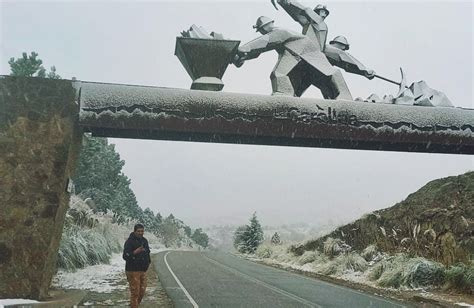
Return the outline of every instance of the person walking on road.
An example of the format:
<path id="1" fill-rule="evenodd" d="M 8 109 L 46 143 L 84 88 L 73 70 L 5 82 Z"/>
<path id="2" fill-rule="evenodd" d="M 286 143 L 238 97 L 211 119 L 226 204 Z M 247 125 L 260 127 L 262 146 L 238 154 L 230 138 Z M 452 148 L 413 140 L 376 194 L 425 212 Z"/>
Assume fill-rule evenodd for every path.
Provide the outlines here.
<path id="1" fill-rule="evenodd" d="M 147 240 L 144 236 L 144 226 L 141 224 L 136 224 L 133 231 L 125 243 L 123 253 L 123 258 L 126 262 L 125 270 L 130 290 L 130 305 L 132 308 L 136 308 L 141 302 L 145 294 L 147 284 L 146 277 L 146 272 L 151 262 L 149 245 Z"/>

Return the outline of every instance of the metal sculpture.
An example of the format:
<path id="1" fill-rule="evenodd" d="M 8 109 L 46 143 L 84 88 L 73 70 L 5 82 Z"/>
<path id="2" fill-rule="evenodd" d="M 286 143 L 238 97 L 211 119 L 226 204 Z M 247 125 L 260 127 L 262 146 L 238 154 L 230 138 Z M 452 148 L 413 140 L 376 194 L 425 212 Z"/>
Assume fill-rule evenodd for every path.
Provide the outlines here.
<path id="1" fill-rule="evenodd" d="M 209 33 L 201 27 L 194 25 L 188 30 L 181 32 L 182 36 L 177 38 L 175 53 L 193 80 L 191 89 L 221 91 L 224 85 L 221 79 L 230 62 L 240 68 L 246 61 L 257 58 L 261 53 L 276 49 L 279 55 L 278 61 L 270 76 L 272 87 L 272 95 L 279 95 L 300 97 L 309 86 L 313 85 L 320 89 L 324 98 L 349 100 L 353 101 L 352 96 L 340 70 L 335 67 L 343 68 L 346 72 L 361 75 L 369 79 L 377 78 L 398 85 L 400 91 L 394 96 L 385 94 L 381 100 L 375 93 L 363 101 L 408 105 L 454 107 L 444 93 L 431 88 L 423 81 L 413 82 L 409 88 L 406 84 L 406 79 L 402 69 L 402 82 L 397 82 L 377 74 L 371 69 L 367 68 L 353 56 L 347 52 L 350 46 L 346 37 L 338 35 L 326 45 L 328 28 L 325 21 L 330 12 L 326 6 L 319 4 L 313 9 L 293 0 L 270 0 L 276 10 L 280 6 L 297 22 L 302 26 L 302 34 L 290 30 L 275 27 L 273 19 L 261 15 L 253 26 L 261 36 L 239 47 L 240 41 L 227 40 L 220 34 L 213 32 Z M 357 97 L 356 101 L 364 100 Z"/>
<path id="2" fill-rule="evenodd" d="M 352 100 L 352 97 L 340 71 L 331 65 L 318 44 L 308 36 L 297 33 L 290 30 L 275 27 L 273 20 L 265 16 L 262 16 L 257 19 L 256 23 L 253 27 L 263 35 L 238 48 L 238 53 L 234 60 L 234 64 L 239 68 L 245 61 L 256 58 L 262 53 L 271 50 L 276 50 L 279 55 L 279 60 L 271 74 L 271 78 L 273 95 L 301 96 L 310 85 L 314 85 L 320 88 L 324 98 L 331 99 L 341 99 Z"/>
<path id="3" fill-rule="evenodd" d="M 189 30 L 181 32 L 182 36 L 176 39 L 176 45 L 175 54 L 178 58 L 190 76 L 193 80 L 191 89 L 201 90 L 220 91 L 224 86 L 221 79 L 228 66 L 236 53 L 240 41 L 230 40 L 225 40 L 222 35 L 214 32 L 209 34 L 201 27 L 194 25 Z"/>

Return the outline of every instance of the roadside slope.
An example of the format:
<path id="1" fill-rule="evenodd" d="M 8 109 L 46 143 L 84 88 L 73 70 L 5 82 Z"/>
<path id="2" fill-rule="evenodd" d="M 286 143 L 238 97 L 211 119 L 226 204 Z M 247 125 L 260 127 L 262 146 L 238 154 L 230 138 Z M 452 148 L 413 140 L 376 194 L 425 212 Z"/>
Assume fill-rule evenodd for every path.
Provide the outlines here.
<path id="1" fill-rule="evenodd" d="M 354 249 L 360 252 L 370 245 L 375 245 L 380 250 L 391 254 L 401 252 L 424 257 L 444 264 L 448 266 L 458 262 L 468 263 L 472 259 L 474 251 L 474 172 L 469 172 L 462 175 L 438 179 L 430 182 L 401 202 L 389 208 L 373 212 L 322 237 L 291 248 L 292 252 L 300 256 L 306 251 L 323 250 L 325 241 L 329 238 L 336 238 L 343 241 Z"/>

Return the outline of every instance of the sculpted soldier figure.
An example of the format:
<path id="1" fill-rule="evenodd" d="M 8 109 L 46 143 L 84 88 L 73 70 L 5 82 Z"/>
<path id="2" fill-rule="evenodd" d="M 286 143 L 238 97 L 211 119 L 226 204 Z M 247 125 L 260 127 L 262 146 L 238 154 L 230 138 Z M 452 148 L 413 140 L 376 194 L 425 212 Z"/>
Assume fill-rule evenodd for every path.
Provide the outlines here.
<path id="1" fill-rule="evenodd" d="M 324 5 L 318 4 L 313 10 L 310 8 L 302 5 L 296 1 L 286 0 L 277 0 L 278 4 L 296 21 L 303 27 L 302 32 L 310 38 L 317 44 L 319 44 L 320 50 L 325 53 L 328 59 L 331 64 L 342 68 L 348 72 L 365 76 L 369 79 L 373 79 L 375 76 L 375 72 L 371 70 L 366 69 L 364 65 L 347 52 L 349 45 L 346 38 L 342 36 L 338 36 L 328 44 L 326 44 L 328 29 L 324 19 L 329 15 L 329 11 Z"/>
<path id="2" fill-rule="evenodd" d="M 251 41 L 243 46 L 239 47 L 237 56 L 234 60 L 234 64 L 239 67 L 247 60 L 256 58 L 262 53 L 271 50 L 276 50 L 279 55 L 278 61 L 270 76 L 272 84 L 273 95 L 280 95 L 301 96 L 311 84 L 319 88 L 326 99 L 341 99 L 352 100 L 352 97 L 340 71 L 332 66 L 321 50 L 319 43 L 308 36 L 297 33 L 290 30 L 274 27 L 274 21 L 264 15 L 257 19 L 256 25 L 252 26 L 263 35 Z"/>
<path id="3" fill-rule="evenodd" d="M 349 49 L 349 44 L 347 40 L 344 36 L 336 36 L 330 43 L 325 46 L 324 52 L 330 63 L 343 69 L 348 72 L 365 76 L 369 79 L 373 79 L 375 76 L 375 72 L 366 68 L 365 66 L 350 54 L 345 51 Z"/>
<path id="4" fill-rule="evenodd" d="M 278 4 L 296 21 L 302 25 L 303 29 L 303 34 L 307 35 L 314 41 L 319 44 L 320 50 L 323 51 L 326 45 L 327 33 L 328 29 L 326 24 L 324 20 L 329 14 L 329 10 L 324 6 L 320 4 L 316 6 L 314 10 L 308 7 L 306 7 L 295 1 L 285 0 L 277 0 Z"/>

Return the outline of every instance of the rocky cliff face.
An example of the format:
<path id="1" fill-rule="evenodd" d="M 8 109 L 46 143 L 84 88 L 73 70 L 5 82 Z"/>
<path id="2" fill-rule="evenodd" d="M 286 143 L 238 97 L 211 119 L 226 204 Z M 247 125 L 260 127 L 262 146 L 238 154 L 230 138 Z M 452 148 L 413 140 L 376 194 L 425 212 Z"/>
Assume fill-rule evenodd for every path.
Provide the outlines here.
<path id="1" fill-rule="evenodd" d="M 469 262 L 474 256 L 474 171 L 461 175 L 435 180 L 430 182 L 416 192 L 410 195 L 403 201 L 389 208 L 373 212 L 350 224 L 341 227 L 327 235 L 299 246 L 292 247 L 293 252 L 300 254 L 307 250 L 323 250 L 323 244 L 328 237 L 339 238 L 356 250 L 360 251 L 371 244 L 375 244 L 380 250 L 390 253 L 403 252 L 435 260 L 446 265 L 450 265 L 457 262 Z"/>
<path id="2" fill-rule="evenodd" d="M 51 80 L 39 78 L 0 77 L 0 298 L 45 298 L 53 275 L 56 269 L 57 254 L 69 195 L 66 191 L 68 180 L 72 175 L 81 140 L 77 124 L 78 107 L 74 100 L 75 93 L 70 82 L 63 80 Z"/>

